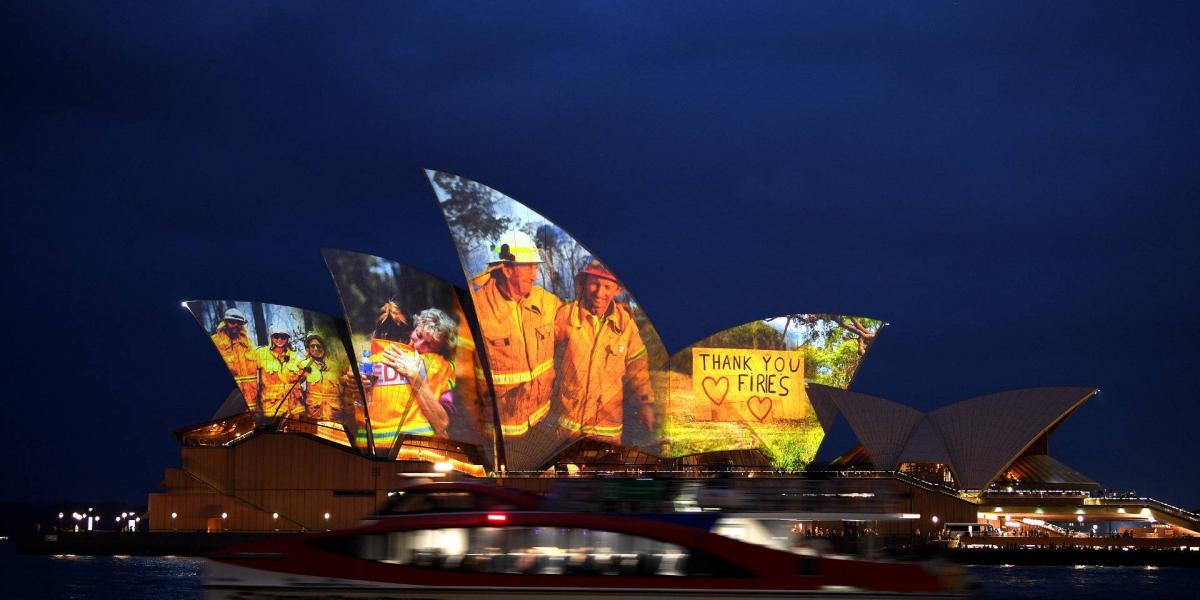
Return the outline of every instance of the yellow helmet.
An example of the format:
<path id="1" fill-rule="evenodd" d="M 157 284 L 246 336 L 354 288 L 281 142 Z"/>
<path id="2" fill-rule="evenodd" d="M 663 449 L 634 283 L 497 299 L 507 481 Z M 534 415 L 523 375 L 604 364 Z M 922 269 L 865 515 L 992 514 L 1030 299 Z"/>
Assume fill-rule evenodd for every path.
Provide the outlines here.
<path id="1" fill-rule="evenodd" d="M 543 263 L 540 254 L 532 238 L 523 231 L 511 230 L 502 235 L 492 249 L 496 254 L 496 258 L 491 262 L 495 263 Z"/>

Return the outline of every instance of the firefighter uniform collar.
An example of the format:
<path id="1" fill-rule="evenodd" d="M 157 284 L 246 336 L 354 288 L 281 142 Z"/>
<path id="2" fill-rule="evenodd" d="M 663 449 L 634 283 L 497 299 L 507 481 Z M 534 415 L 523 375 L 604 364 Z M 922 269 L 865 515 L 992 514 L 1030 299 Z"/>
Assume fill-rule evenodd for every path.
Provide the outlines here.
<path id="1" fill-rule="evenodd" d="M 610 305 L 609 313 L 603 322 L 619 334 L 625 329 L 629 315 L 618 303 L 614 301 Z M 570 312 L 570 325 L 577 328 L 582 327 L 585 316 L 595 316 L 590 310 L 586 309 L 580 301 L 574 301 L 575 306 Z"/>
<path id="2" fill-rule="evenodd" d="M 547 292 L 539 286 L 535 285 L 532 288 L 530 294 L 523 299 L 519 301 L 507 299 L 499 290 L 499 286 L 496 280 L 492 279 L 485 284 L 484 288 L 487 292 L 488 299 L 495 311 L 499 312 L 500 308 L 507 305 L 514 304 L 523 309 L 527 309 L 539 314 L 544 314 L 545 312 L 542 307 L 546 298 Z"/>

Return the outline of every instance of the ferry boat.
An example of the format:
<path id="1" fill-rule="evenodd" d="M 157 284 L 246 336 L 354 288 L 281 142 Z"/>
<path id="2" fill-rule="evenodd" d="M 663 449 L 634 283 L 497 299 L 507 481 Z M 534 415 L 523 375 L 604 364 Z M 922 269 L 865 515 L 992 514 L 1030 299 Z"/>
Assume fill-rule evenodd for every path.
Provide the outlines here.
<path id="1" fill-rule="evenodd" d="M 769 548 L 718 535 L 686 521 L 687 515 L 629 516 L 540 510 L 535 497 L 496 488 L 483 492 L 466 484 L 445 484 L 459 489 L 433 484 L 398 496 L 380 516 L 352 529 L 299 536 L 236 547 L 210 557 L 206 583 L 206 598 L 295 598 L 299 597 L 406 598 L 476 600 L 481 593 L 497 593 L 506 598 L 596 597 L 647 598 L 841 598 L 965 597 L 969 584 L 961 568 L 918 563 L 874 561 Z"/>

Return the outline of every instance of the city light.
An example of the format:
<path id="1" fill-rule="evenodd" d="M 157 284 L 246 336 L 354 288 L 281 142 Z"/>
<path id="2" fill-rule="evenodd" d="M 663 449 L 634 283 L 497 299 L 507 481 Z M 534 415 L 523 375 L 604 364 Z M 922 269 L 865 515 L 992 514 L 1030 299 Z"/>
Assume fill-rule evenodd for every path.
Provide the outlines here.
<path id="1" fill-rule="evenodd" d="M 932 523 L 936 525 L 939 521 L 939 517 L 935 515 L 931 517 L 931 519 Z"/>
<path id="2" fill-rule="evenodd" d="M 445 473 L 449 472 L 453 470 L 453 465 L 449 462 L 439 462 L 434 464 L 434 470 L 438 472 Z"/>
<path id="3" fill-rule="evenodd" d="M 279 513 L 276 512 L 272 514 L 272 518 L 274 519 L 278 519 L 279 517 Z"/>
<path id="4" fill-rule="evenodd" d="M 324 518 L 325 520 L 329 520 L 331 515 L 329 515 L 331 514 L 327 512 L 325 513 L 324 514 Z"/>
<path id="5" fill-rule="evenodd" d="M 487 515 L 487 520 L 490 522 L 507 522 L 507 515 L 501 514 L 492 513 Z"/>
<path id="6" fill-rule="evenodd" d="M 222 520 L 227 519 L 228 515 L 226 512 L 222 512 L 221 515 Z"/>

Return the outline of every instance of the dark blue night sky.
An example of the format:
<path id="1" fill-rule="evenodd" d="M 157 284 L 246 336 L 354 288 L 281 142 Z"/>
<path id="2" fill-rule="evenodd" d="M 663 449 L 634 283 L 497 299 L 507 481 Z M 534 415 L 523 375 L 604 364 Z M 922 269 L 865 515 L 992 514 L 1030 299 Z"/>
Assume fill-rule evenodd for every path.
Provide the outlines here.
<path id="1" fill-rule="evenodd" d="M 927 410 L 981 393 L 1041 385 L 1092 385 L 1103 390 L 1053 435 L 1050 453 L 1107 487 L 1141 492 L 1192 509 L 1200 508 L 1196 385 L 1200 256 L 1197 158 L 1200 127 L 1200 13 L 1189 3 L 872 3 L 860 2 L 452 3 L 29 3 L 0 6 L 0 126 L 6 362 L 0 500 L 35 501 L 113 498 L 142 501 L 180 456 L 170 430 L 208 419 L 232 387 L 219 359 L 179 301 L 192 298 L 254 299 L 340 312 L 319 248 L 338 247 L 391 257 L 463 284 L 454 249 L 421 168 L 437 168 L 485 182 L 544 213 L 592 247 L 630 285 L 673 350 L 728 325 L 782 313 L 831 311 L 890 320 L 853 387 Z M 852 444 L 844 423 L 821 451 L 827 458 Z"/>

